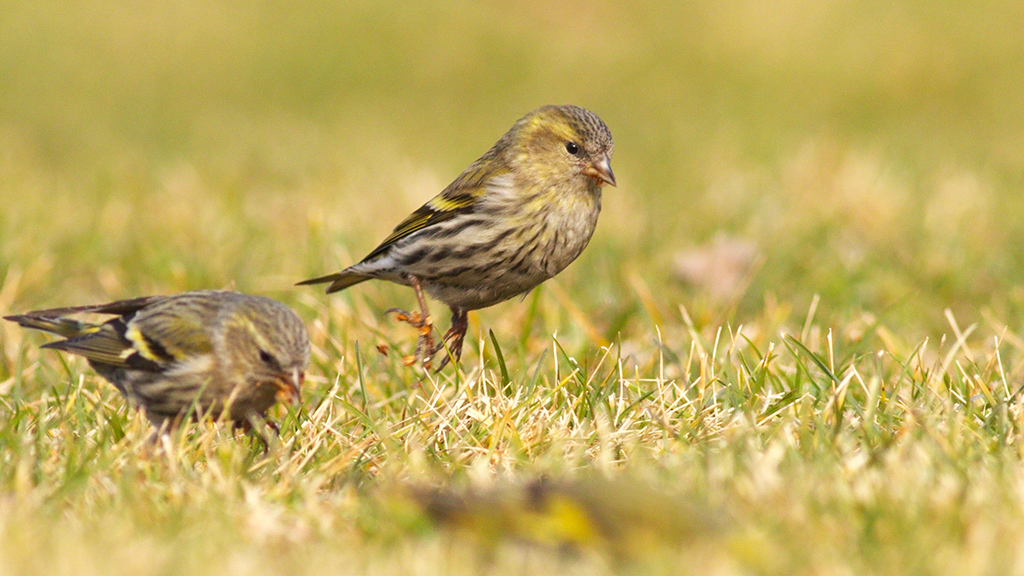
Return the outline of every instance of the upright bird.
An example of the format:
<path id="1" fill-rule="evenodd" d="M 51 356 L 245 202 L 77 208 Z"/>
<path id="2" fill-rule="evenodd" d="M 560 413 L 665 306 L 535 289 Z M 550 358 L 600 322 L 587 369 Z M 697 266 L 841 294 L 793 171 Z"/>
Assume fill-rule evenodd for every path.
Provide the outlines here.
<path id="1" fill-rule="evenodd" d="M 561 271 L 581 254 L 594 232 L 601 205 L 601 186 L 617 184 L 610 165 L 613 143 L 609 129 L 597 115 L 579 106 L 543 106 L 520 118 L 498 142 L 435 197 L 404 219 L 384 241 L 360 262 L 334 274 L 303 281 L 300 285 L 329 283 L 328 294 L 370 279 L 381 279 L 413 287 L 421 310 L 410 314 L 398 309 L 398 318 L 420 329 L 416 355 L 406 359 L 410 363 L 421 357 L 425 365 L 444 346 L 449 351 L 437 369 L 443 368 L 451 356 L 458 362 L 468 324 L 468 311 L 484 308 L 525 293 Z M 423 291 L 451 307 L 452 324 L 437 347 L 433 345 L 431 320 Z"/>
<path id="2" fill-rule="evenodd" d="M 4 318 L 25 327 L 47 331 L 65 338 L 42 346 L 84 356 L 100 375 L 112 383 L 130 403 L 143 410 L 157 428 L 174 424 L 192 410 L 206 417 L 217 418 L 227 409 L 226 419 L 246 428 L 279 400 L 297 403 L 311 351 L 306 327 L 290 308 L 272 299 L 226 291 L 194 291 L 167 296 L 151 296 L 97 305 L 41 310 Z M 69 317 L 81 314 L 100 314 L 116 316 L 102 323 L 83 322 Z"/>

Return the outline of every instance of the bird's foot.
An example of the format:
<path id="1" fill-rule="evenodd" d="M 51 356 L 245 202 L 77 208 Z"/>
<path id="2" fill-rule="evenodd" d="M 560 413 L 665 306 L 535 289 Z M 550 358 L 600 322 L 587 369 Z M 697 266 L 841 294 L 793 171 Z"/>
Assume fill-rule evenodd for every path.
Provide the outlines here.
<path id="1" fill-rule="evenodd" d="M 461 352 L 465 335 L 465 332 L 459 332 L 453 329 L 449 329 L 444 335 L 442 341 L 435 347 L 434 352 L 442 352 L 442 358 L 440 363 L 437 368 L 437 371 L 441 371 L 453 358 L 457 364 L 461 357 Z"/>
<path id="2" fill-rule="evenodd" d="M 276 421 L 267 419 L 264 422 L 268 430 L 272 432 L 277 438 L 280 438 L 281 432 L 280 427 Z"/>
<path id="3" fill-rule="evenodd" d="M 276 421 L 268 419 L 263 416 L 256 414 L 243 419 L 232 422 L 232 430 L 241 432 L 259 442 L 262 446 L 262 454 L 265 458 L 270 452 L 272 443 L 279 443 L 281 431 L 279 426 Z"/>
<path id="4" fill-rule="evenodd" d="M 433 335 L 433 324 L 429 314 L 422 314 L 418 312 L 409 312 L 396 308 L 392 308 L 386 313 L 395 313 L 397 321 L 408 323 L 419 331 L 416 350 L 414 355 L 404 356 L 403 361 L 405 365 L 410 366 L 421 360 L 425 368 L 430 369 L 434 348 Z"/>
<path id="5" fill-rule="evenodd" d="M 423 316 L 418 312 L 411 312 L 398 308 L 391 308 L 386 311 L 384 315 L 395 313 L 395 320 L 401 322 L 407 323 L 416 328 L 422 328 L 425 324 Z M 429 323 L 429 316 L 425 321 Z"/>
<path id="6" fill-rule="evenodd" d="M 437 371 L 440 372 L 453 358 L 456 363 L 460 362 L 464 339 L 468 328 L 468 312 L 453 311 L 451 327 L 444 335 L 441 342 L 433 350 L 431 356 L 439 352 L 444 352 L 441 362 L 438 366 Z"/>

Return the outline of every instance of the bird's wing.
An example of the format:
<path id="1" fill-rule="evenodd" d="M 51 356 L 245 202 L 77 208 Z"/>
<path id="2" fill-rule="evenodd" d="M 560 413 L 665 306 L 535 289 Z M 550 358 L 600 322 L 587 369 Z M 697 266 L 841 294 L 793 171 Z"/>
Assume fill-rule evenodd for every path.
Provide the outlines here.
<path id="1" fill-rule="evenodd" d="M 23 315 L 5 317 L 25 327 L 51 332 L 65 337 L 67 339 L 46 344 L 42 347 L 63 350 L 84 356 L 91 360 L 116 366 L 127 366 L 127 360 L 131 353 L 131 341 L 125 338 L 127 323 L 134 314 L 160 297 L 144 297 L 134 299 L 117 301 L 106 304 L 36 310 Z M 67 316 L 86 313 L 113 314 L 120 317 L 102 324 L 74 320 Z"/>
<path id="2" fill-rule="evenodd" d="M 492 179 L 507 173 L 507 170 L 496 170 L 491 167 L 486 167 L 484 162 L 478 161 L 463 173 L 439 194 L 415 211 L 398 225 L 390 235 L 383 240 L 381 244 L 364 258 L 363 262 L 371 261 L 385 253 L 397 242 L 419 231 L 433 226 L 462 214 L 472 212 L 480 199 L 487 192 L 487 185 Z"/>
<path id="3" fill-rule="evenodd" d="M 196 299 L 170 302 L 168 306 L 142 311 L 129 323 L 126 336 L 145 358 L 156 361 L 173 362 L 188 360 L 198 356 L 212 353 L 213 347 L 209 325 L 216 314 L 216 303 L 208 300 Z"/>
<path id="4" fill-rule="evenodd" d="M 38 310 L 27 313 L 25 317 L 46 318 L 54 318 L 77 314 L 90 313 L 129 316 L 151 304 L 166 297 L 158 296 L 147 296 L 138 298 L 116 301 L 104 304 L 57 308 Z"/>
<path id="5" fill-rule="evenodd" d="M 29 313 L 24 315 L 18 315 L 4 316 L 5 320 L 16 322 L 23 327 L 49 332 L 69 338 L 78 336 L 99 330 L 101 326 L 91 323 L 78 321 L 70 318 L 58 316 L 41 316 L 34 313 Z"/>
<path id="6" fill-rule="evenodd" d="M 176 306 L 159 307 L 152 311 L 144 306 L 130 305 L 125 301 L 108 305 L 101 311 L 107 313 L 117 305 L 122 309 L 131 309 L 126 315 L 110 320 L 91 332 L 45 345 L 44 347 L 62 350 L 83 356 L 92 361 L 116 367 L 137 369 L 157 372 L 164 371 L 174 363 L 212 352 L 213 346 L 198 310 Z M 155 297 L 148 304 L 159 300 Z"/>
<path id="7" fill-rule="evenodd" d="M 157 366 L 152 366 L 151 362 L 139 363 L 139 358 L 134 358 L 136 351 L 131 342 L 124 335 L 124 322 L 119 319 L 115 319 L 98 327 L 97 330 L 63 340 L 52 342 L 43 346 L 43 348 L 57 349 L 82 356 L 93 362 L 122 368 L 131 367 L 137 367 L 145 369 L 157 370 Z"/>

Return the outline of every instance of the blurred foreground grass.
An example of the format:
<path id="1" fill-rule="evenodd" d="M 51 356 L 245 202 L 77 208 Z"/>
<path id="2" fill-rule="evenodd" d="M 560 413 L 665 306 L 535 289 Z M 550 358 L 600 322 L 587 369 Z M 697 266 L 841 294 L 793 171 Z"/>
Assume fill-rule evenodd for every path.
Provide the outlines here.
<path id="1" fill-rule="evenodd" d="M 159 449 L 146 445 L 147 427 L 83 363 L 36 350 L 43 338 L 0 326 L 0 570 L 12 573 L 158 573 L 403 572 L 928 573 L 1020 573 L 1021 415 L 1024 230 L 1024 78 L 1021 4 L 1010 2 L 854 2 L 518 3 L 81 3 L 0 3 L 0 313 L 225 285 L 281 298 L 309 321 L 316 351 L 303 413 L 285 415 L 281 443 L 267 453 L 218 429 L 187 430 Z M 593 244 L 569 270 L 528 297 L 478 314 L 462 373 L 435 378 L 401 366 L 414 334 L 382 318 L 383 309 L 412 302 L 408 289 L 368 284 L 331 298 L 292 283 L 354 261 L 488 147 L 518 116 L 540 104 L 583 104 L 602 116 L 615 134 L 618 189 L 610 189 Z"/>

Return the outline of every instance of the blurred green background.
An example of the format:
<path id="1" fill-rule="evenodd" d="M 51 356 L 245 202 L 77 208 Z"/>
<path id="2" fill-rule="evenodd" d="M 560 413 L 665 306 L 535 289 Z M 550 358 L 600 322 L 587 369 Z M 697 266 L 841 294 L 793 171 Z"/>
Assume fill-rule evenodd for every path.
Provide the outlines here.
<path id="1" fill-rule="evenodd" d="M 1024 309 L 1019 271 L 1024 263 L 1024 33 L 1024 4 L 1010 1 L 936 2 L 783 1 L 779 2 L 368 2 L 85 2 L 0 2 L 0 274 L 7 276 L 7 306 L 30 307 L 224 285 L 294 300 L 293 282 L 349 264 L 373 247 L 401 218 L 441 189 L 524 113 L 546 103 L 577 103 L 598 112 L 613 131 L 618 188 L 605 191 L 605 208 L 592 247 L 557 281 L 610 340 L 635 322 L 678 323 L 677 304 L 685 303 L 698 323 L 742 323 L 777 304 L 803 315 L 815 293 L 821 296 L 820 312 L 841 321 L 869 312 L 912 338 L 946 326 L 943 308 L 976 318 L 980 306 L 1012 326 Z M 739 274 L 716 283 L 677 272 L 676 260 L 684 251 L 714 270 L 716 237 L 739 243 Z M 380 286 L 359 293 L 386 307 L 409 295 Z"/>

